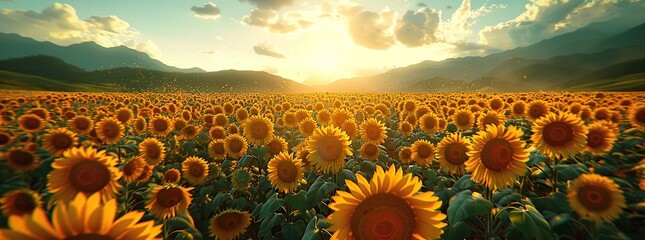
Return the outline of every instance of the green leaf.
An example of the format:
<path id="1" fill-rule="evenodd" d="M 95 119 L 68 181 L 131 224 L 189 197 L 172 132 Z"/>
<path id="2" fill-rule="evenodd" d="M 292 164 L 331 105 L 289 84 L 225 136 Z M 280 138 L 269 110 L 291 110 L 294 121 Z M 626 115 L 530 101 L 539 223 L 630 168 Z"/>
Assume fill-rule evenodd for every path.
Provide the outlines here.
<path id="1" fill-rule="evenodd" d="M 193 228 L 193 226 L 187 219 L 180 217 L 174 217 L 166 220 L 166 224 L 170 227 L 170 230 L 182 230 L 186 229 Z"/>
<path id="2" fill-rule="evenodd" d="M 526 209 L 521 209 L 515 208 L 509 213 L 509 217 L 513 226 L 519 229 L 522 233 L 522 239 L 553 239 L 554 235 L 552 234 L 551 229 L 549 224 L 544 218 L 540 212 L 531 205 L 525 205 Z"/>
<path id="3" fill-rule="evenodd" d="M 308 208 L 307 207 L 307 200 L 305 191 L 301 191 L 296 194 L 285 195 L 285 202 L 295 210 L 297 210 L 301 212 L 305 212 Z"/>
<path id="4" fill-rule="evenodd" d="M 453 197 L 450 201 L 449 206 L 447 212 L 448 217 L 448 221 L 451 226 L 454 225 L 458 222 L 474 216 L 485 216 L 489 215 L 494 205 L 484 198 L 478 193 L 473 193 L 469 190 L 464 190 Z"/>
<path id="5" fill-rule="evenodd" d="M 462 190 L 469 188 L 474 185 L 474 183 L 471 178 L 471 176 L 470 174 L 466 174 L 461 177 L 453 184 L 452 188 L 454 188 Z"/>
<path id="6" fill-rule="evenodd" d="M 352 171 L 348 169 L 344 169 L 342 172 L 343 177 L 344 179 L 348 179 L 354 182 L 357 182 L 357 179 L 355 175 Z"/>
<path id="7" fill-rule="evenodd" d="M 309 208 L 312 208 L 318 205 L 323 199 L 323 198 L 336 189 L 336 184 L 332 182 L 326 182 L 322 176 L 317 178 L 312 185 L 307 193 L 307 199 L 309 204 Z"/>
<path id="8" fill-rule="evenodd" d="M 534 150 L 530 152 L 529 159 L 526 163 L 529 167 L 534 165 L 538 163 L 545 162 L 547 158 L 546 156 L 542 154 L 538 151 L 536 150 Z"/>
<path id="9" fill-rule="evenodd" d="M 302 238 L 300 239 L 305 240 L 310 240 L 317 239 L 317 235 L 319 231 L 316 227 L 317 220 L 318 220 L 316 216 L 314 216 L 309 222 L 306 227 L 305 232 Z"/>
<path id="10" fill-rule="evenodd" d="M 267 219 L 267 218 L 272 216 L 274 212 L 276 212 L 279 208 L 283 206 L 285 200 L 277 198 L 277 194 L 273 194 L 263 205 L 259 217 L 261 221 Z"/>
<path id="11" fill-rule="evenodd" d="M 286 222 L 285 221 L 285 216 L 281 213 L 276 213 L 278 214 L 273 214 L 267 219 L 263 221 L 260 225 L 259 234 L 260 238 L 264 239 L 272 235 L 272 228 L 280 223 Z"/>
<path id="12" fill-rule="evenodd" d="M 286 223 L 282 225 L 282 238 L 285 239 L 300 239 L 303 237 L 304 233 L 306 227 L 303 221 L 298 221 L 296 222 Z"/>
<path id="13" fill-rule="evenodd" d="M 535 207 L 540 211 L 549 211 L 562 214 L 563 213 L 572 213 L 572 211 L 568 204 L 567 200 L 567 196 L 563 193 L 559 192 L 552 192 L 549 197 L 545 197 L 531 198 L 531 201 Z"/>
<path id="14" fill-rule="evenodd" d="M 458 240 L 467 239 L 471 234 L 473 229 L 471 226 L 464 222 L 458 222 L 454 225 L 449 226 L 451 227 L 446 228 L 444 234 L 442 235 L 442 239 L 447 239 L 451 240 L 453 239 Z"/>
<path id="15" fill-rule="evenodd" d="M 495 193 L 493 197 L 493 202 L 501 206 L 504 206 L 512 202 L 519 202 L 522 197 L 523 196 L 518 193 L 514 192 L 513 189 L 507 188 L 505 188 Z"/>
<path id="16" fill-rule="evenodd" d="M 588 173 L 590 172 L 588 168 L 583 164 L 572 164 L 570 165 L 559 165 L 555 166 L 555 170 L 556 168 L 558 172 L 558 181 L 562 182 L 565 181 L 572 180 L 576 178 L 581 174 L 584 173 Z"/>
<path id="17" fill-rule="evenodd" d="M 230 207 L 234 209 L 242 210 L 246 209 L 247 203 L 248 205 L 248 200 L 245 198 L 238 198 L 231 201 Z"/>

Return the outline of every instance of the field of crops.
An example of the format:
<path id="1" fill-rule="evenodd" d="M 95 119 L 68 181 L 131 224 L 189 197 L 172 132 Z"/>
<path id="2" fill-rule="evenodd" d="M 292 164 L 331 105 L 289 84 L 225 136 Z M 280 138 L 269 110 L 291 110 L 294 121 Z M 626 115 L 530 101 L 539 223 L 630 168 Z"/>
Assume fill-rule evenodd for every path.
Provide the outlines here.
<path id="1" fill-rule="evenodd" d="M 645 93 L 567 93 L 545 92 L 522 93 L 370 94 L 199 94 L 0 92 L 0 208 L 0 239 L 407 239 L 638 239 L 645 234 Z"/>

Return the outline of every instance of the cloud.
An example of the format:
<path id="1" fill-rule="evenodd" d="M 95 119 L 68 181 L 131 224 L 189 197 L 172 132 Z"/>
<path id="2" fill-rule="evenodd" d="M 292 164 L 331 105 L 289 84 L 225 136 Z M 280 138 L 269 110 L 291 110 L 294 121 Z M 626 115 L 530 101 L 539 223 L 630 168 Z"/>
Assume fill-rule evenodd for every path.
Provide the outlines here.
<path id="1" fill-rule="evenodd" d="M 593 22 L 602 21 L 624 16 L 640 16 L 645 4 L 640 1 L 618 1 L 595 0 L 590 1 L 580 0 L 534 0 L 525 6 L 525 11 L 514 19 L 491 26 L 486 27 L 479 33 L 481 43 L 496 47 L 505 49 L 532 44 L 540 40 L 568 32 Z"/>
<path id="2" fill-rule="evenodd" d="M 54 3 L 53 5 L 48 7 L 41 12 L 5 9 L 0 9 L 0 32 L 15 33 L 41 41 L 49 41 L 61 45 L 69 45 L 82 42 L 92 41 L 104 47 L 113 47 L 123 45 L 146 53 L 154 58 L 160 57 L 161 53 L 158 47 L 151 40 L 138 40 L 139 33 L 131 27 L 129 23 L 116 16 L 92 16 L 85 20 L 79 19 L 76 11 L 71 5 L 58 3 Z"/>
<path id="3" fill-rule="evenodd" d="M 221 17 L 221 11 L 217 6 L 217 5 L 211 2 L 206 2 L 203 7 L 201 7 L 195 6 L 191 7 L 191 11 L 195 14 L 195 16 L 206 19 L 217 19 Z"/>
<path id="4" fill-rule="evenodd" d="M 416 47 L 432 43 L 436 41 L 436 37 L 435 34 L 441 22 L 441 17 L 439 12 L 430 8 L 423 8 L 415 12 L 410 10 L 397 22 L 395 30 L 396 37 L 400 42 L 409 47 Z"/>
<path id="5" fill-rule="evenodd" d="M 238 0 L 241 2 L 246 2 L 250 3 L 260 9 L 273 10 L 279 9 L 284 7 L 293 5 L 295 2 L 295 0 Z"/>
<path id="6" fill-rule="evenodd" d="M 201 53 L 209 55 L 212 55 L 216 53 L 216 51 L 212 50 L 205 50 L 207 51 L 202 51 Z"/>
<path id="7" fill-rule="evenodd" d="M 286 56 L 275 49 L 275 46 L 274 46 L 270 43 L 268 41 L 264 41 L 264 42 L 257 43 L 253 48 L 254 52 L 259 55 L 267 56 L 277 58 L 285 58 Z"/>
<path id="8" fill-rule="evenodd" d="M 288 33 L 307 28 L 311 26 L 313 22 L 306 19 L 301 13 L 297 12 L 287 12 L 281 17 L 273 10 L 253 9 L 249 15 L 243 17 L 242 21 L 247 24 L 253 26 L 258 26 L 264 28 L 270 32 L 275 33 Z"/>
<path id="9" fill-rule="evenodd" d="M 391 47 L 395 42 L 393 27 L 397 17 L 396 11 L 386 8 L 379 12 L 366 11 L 364 10 L 350 16 L 348 16 L 348 32 L 355 44 L 371 49 L 380 50 L 385 50 Z"/>

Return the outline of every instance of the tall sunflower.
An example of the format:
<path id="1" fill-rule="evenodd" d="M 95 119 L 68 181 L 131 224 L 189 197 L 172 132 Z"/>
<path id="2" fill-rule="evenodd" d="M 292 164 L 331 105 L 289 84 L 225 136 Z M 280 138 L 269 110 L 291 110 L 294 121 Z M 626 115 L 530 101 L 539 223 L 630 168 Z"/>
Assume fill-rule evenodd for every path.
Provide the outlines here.
<path id="1" fill-rule="evenodd" d="M 172 124 L 170 118 L 161 115 L 157 115 L 149 120 L 149 130 L 152 135 L 156 137 L 164 137 L 169 133 L 172 131 Z"/>
<path id="2" fill-rule="evenodd" d="M 218 140 L 211 141 L 208 146 L 208 152 L 210 157 L 216 160 L 222 160 L 226 158 L 226 154 L 225 143 L 223 139 L 216 139 Z"/>
<path id="3" fill-rule="evenodd" d="M 308 137 L 313 134 L 313 133 L 317 127 L 317 123 L 310 117 L 307 117 L 299 122 L 299 130 L 302 136 L 304 137 Z"/>
<path id="4" fill-rule="evenodd" d="M 427 133 L 431 134 L 437 132 L 439 129 L 439 119 L 436 114 L 429 112 L 431 113 L 427 113 L 420 117 L 419 122 L 419 126 L 421 130 Z"/>
<path id="5" fill-rule="evenodd" d="M 104 117 L 97 123 L 95 129 L 96 129 L 96 133 L 99 139 L 101 139 L 104 143 L 109 144 L 115 144 L 119 142 L 123 138 L 125 134 L 125 129 L 123 125 L 117 119 L 110 117 Z"/>
<path id="6" fill-rule="evenodd" d="M 361 124 L 360 135 L 363 142 L 364 143 L 382 144 L 387 136 L 386 128 L 383 123 L 380 122 L 374 118 L 369 118 Z"/>
<path id="7" fill-rule="evenodd" d="M 373 161 L 377 161 L 379 156 L 379 145 L 378 145 L 371 143 L 364 143 L 359 150 L 359 153 L 367 160 Z"/>
<path id="8" fill-rule="evenodd" d="M 147 122 L 145 118 L 141 116 L 139 116 L 133 123 L 133 128 L 135 132 L 140 133 L 145 131 L 147 127 Z"/>
<path id="9" fill-rule="evenodd" d="M 408 122 L 400 122 L 399 127 L 399 132 L 404 136 L 408 136 L 413 132 L 413 128 L 415 128 Z"/>
<path id="10" fill-rule="evenodd" d="M 52 163 L 53 170 L 48 175 L 48 180 L 47 189 L 53 194 L 53 198 L 63 201 L 71 201 L 79 193 L 83 193 L 86 195 L 98 194 L 104 202 L 114 198 L 115 194 L 122 185 L 117 181 L 121 177 L 121 173 L 116 166 L 117 159 L 109 155 L 104 151 L 98 151 L 91 147 L 87 148 L 73 148 L 68 150 L 63 153 L 63 157 L 58 159 Z"/>
<path id="11" fill-rule="evenodd" d="M 437 239 L 443 232 L 442 228 L 448 225 L 442 221 L 447 217 L 440 211 L 441 201 L 430 191 L 422 193 L 417 193 L 422 185 L 420 179 L 410 174 L 403 175 L 403 170 L 392 165 L 386 173 L 379 165 L 373 177 L 369 183 L 361 174 L 355 174 L 358 180 L 357 184 L 347 179 L 346 183 L 349 188 L 350 192 L 338 191 L 329 207 L 334 211 L 327 218 L 331 225 L 328 229 L 333 233 L 332 239 Z"/>
<path id="12" fill-rule="evenodd" d="M 0 206 L 2 213 L 6 216 L 16 215 L 31 214 L 35 209 L 39 208 L 41 203 L 39 194 L 29 189 L 16 189 L 18 190 L 13 190 L 6 193 L 0 198 Z"/>
<path id="13" fill-rule="evenodd" d="M 182 163 L 182 167 L 183 175 L 186 179 L 186 180 L 192 184 L 200 184 L 204 182 L 208 176 L 209 169 L 207 163 L 203 158 L 199 157 L 192 156 L 185 159 Z"/>
<path id="14" fill-rule="evenodd" d="M 251 216 L 248 212 L 232 209 L 228 209 L 218 214 L 211 219 L 209 228 L 210 232 L 210 236 L 216 237 L 217 239 L 224 240 L 232 240 L 237 238 L 246 232 L 247 227 L 251 224 Z"/>
<path id="15" fill-rule="evenodd" d="M 412 163 L 413 159 L 412 158 L 412 152 L 411 147 L 402 147 L 398 154 L 399 158 L 399 161 L 406 164 Z"/>
<path id="16" fill-rule="evenodd" d="M 609 122 L 605 121 L 601 121 L 588 125 L 587 126 L 587 142 L 585 150 L 590 152 L 595 155 L 601 155 L 611 150 L 612 147 L 617 138 L 616 134 L 617 130 L 618 130 L 616 126 Z"/>
<path id="17" fill-rule="evenodd" d="M 613 180 L 607 177 L 596 174 L 581 174 L 578 178 L 574 180 L 568 191 L 567 200 L 572 209 L 581 216 L 590 218 L 595 221 L 603 221 L 610 222 L 618 218 L 622 212 L 622 208 L 626 208 L 625 200 L 623 192 Z"/>
<path id="18" fill-rule="evenodd" d="M 75 133 L 68 130 L 64 128 L 58 128 L 49 131 L 44 137 L 44 146 L 50 153 L 54 155 L 59 156 L 66 150 L 76 146 L 78 143 L 78 138 Z"/>
<path id="19" fill-rule="evenodd" d="M 279 191 L 288 194 L 294 192 L 300 184 L 304 177 L 304 168 L 300 158 L 293 158 L 293 154 L 289 154 L 286 150 L 276 155 L 269 161 L 268 166 L 268 177 L 272 185 L 276 187 Z"/>
<path id="20" fill-rule="evenodd" d="M 7 151 L 4 157 L 6 161 L 8 166 L 15 171 L 27 171 L 35 169 L 39 165 L 40 161 L 39 157 L 32 152 L 24 148 L 13 147 Z"/>
<path id="21" fill-rule="evenodd" d="M 267 157 L 270 157 L 278 154 L 284 151 L 288 151 L 288 145 L 286 141 L 281 137 L 275 135 L 267 142 L 266 146 L 270 149 L 267 153 Z"/>
<path id="22" fill-rule="evenodd" d="M 191 203 L 192 201 L 191 194 L 188 192 L 194 188 L 190 187 L 186 188 L 173 184 L 169 183 L 162 185 L 150 184 L 150 192 L 147 196 L 146 207 L 150 214 L 158 218 L 163 219 L 174 217 L 177 213 L 186 211 Z"/>
<path id="23" fill-rule="evenodd" d="M 274 134 L 273 124 L 270 119 L 262 116 L 253 116 L 249 118 L 244 122 L 244 134 L 248 143 L 258 146 L 265 145 L 268 141 Z"/>
<path id="24" fill-rule="evenodd" d="M 35 114 L 25 114 L 21 116 L 18 119 L 19 126 L 23 131 L 32 133 L 37 132 L 45 128 L 45 124 L 43 119 L 37 115 Z"/>
<path id="25" fill-rule="evenodd" d="M 461 109 L 454 113 L 454 114 L 452 119 L 457 128 L 461 130 L 471 130 L 475 122 L 475 118 L 474 114 L 467 109 Z"/>
<path id="26" fill-rule="evenodd" d="M 418 165 L 425 166 L 429 164 L 434 160 L 435 156 L 435 149 L 432 143 L 428 142 L 427 140 L 419 139 L 414 142 L 411 147 L 412 154 L 412 158 Z"/>
<path id="27" fill-rule="evenodd" d="M 535 121 L 532 130 L 533 134 L 531 137 L 535 147 L 542 153 L 550 157 L 557 157 L 566 158 L 581 151 L 585 147 L 587 130 L 583 124 L 582 120 L 575 115 L 565 112 L 561 112 L 557 114 L 551 113 Z"/>
<path id="28" fill-rule="evenodd" d="M 164 160 L 166 152 L 164 144 L 155 138 L 147 138 L 139 144 L 139 150 L 141 155 L 144 159 L 148 165 L 155 166 L 162 162 Z"/>
<path id="29" fill-rule="evenodd" d="M 146 164 L 145 160 L 141 157 L 135 157 L 130 160 L 124 164 L 121 170 L 122 171 L 122 175 L 126 183 L 130 183 L 136 181 L 139 176 L 143 173 L 144 167 Z"/>
<path id="30" fill-rule="evenodd" d="M 51 221 L 44 210 L 37 208 L 30 214 L 20 216 L 14 215 L 9 218 L 9 229 L 0 229 L 0 239 L 123 239 L 144 240 L 153 239 L 161 233 L 162 225 L 155 226 L 153 220 L 141 222 L 144 212 L 134 211 L 129 212 L 115 220 L 117 205 L 116 198 L 101 204 L 102 195 L 94 194 L 87 197 L 83 194 L 78 194 L 70 201 L 57 204 L 54 208 Z"/>
<path id="31" fill-rule="evenodd" d="M 346 133 L 350 140 L 351 140 L 355 139 L 358 133 L 358 126 L 355 120 L 353 119 L 349 119 L 345 121 L 344 121 L 341 126 L 341 130 L 342 130 Z"/>
<path id="32" fill-rule="evenodd" d="M 162 183 L 176 183 L 180 180 L 181 176 L 181 175 L 180 171 L 174 168 L 168 170 L 163 174 L 162 179 Z"/>
<path id="33" fill-rule="evenodd" d="M 549 103 L 545 101 L 541 100 L 532 100 L 527 106 L 527 116 L 529 120 L 534 121 L 548 114 L 549 112 Z"/>
<path id="34" fill-rule="evenodd" d="M 93 122 L 91 118 L 84 116 L 76 116 L 69 120 L 68 121 L 68 122 L 69 129 L 78 134 L 87 134 L 93 130 L 94 123 Z"/>
<path id="35" fill-rule="evenodd" d="M 223 127 L 219 126 L 213 126 L 209 131 L 209 135 L 212 140 L 223 139 L 226 137 L 226 131 Z"/>
<path id="36" fill-rule="evenodd" d="M 641 104 L 639 105 L 635 105 L 631 106 L 628 117 L 629 122 L 631 123 L 632 127 L 635 127 L 643 129 L 645 128 L 645 104 Z"/>
<path id="37" fill-rule="evenodd" d="M 334 126 L 322 126 L 315 131 L 308 141 L 307 150 L 309 154 L 307 158 L 311 165 L 315 166 L 317 170 L 327 173 L 340 171 L 343 167 L 347 156 L 352 156 L 353 154 L 349 146 L 351 142 L 346 134 L 338 128 Z"/>
<path id="38" fill-rule="evenodd" d="M 439 143 L 437 147 L 437 155 L 439 162 L 441 168 L 454 174 L 460 175 L 465 173 L 465 167 L 464 163 L 468 160 L 468 153 L 470 150 L 470 141 L 466 137 L 462 137 L 459 133 L 454 133 L 444 137 Z"/>
<path id="39" fill-rule="evenodd" d="M 478 122 L 477 126 L 480 131 L 484 131 L 487 125 L 492 125 L 490 124 L 497 125 L 504 124 L 505 122 L 505 116 L 502 114 L 498 112 L 494 111 L 489 111 L 485 114 L 481 114 L 479 118 L 478 117 Z"/>
<path id="40" fill-rule="evenodd" d="M 512 125 L 507 128 L 502 125 L 490 125 L 483 131 L 478 132 L 473 138 L 470 152 L 469 153 L 470 158 L 465 163 L 466 171 L 472 172 L 472 179 L 477 182 L 483 184 L 492 189 L 499 189 L 513 184 L 516 176 L 524 174 L 527 170 L 526 160 L 528 162 L 529 152 L 525 147 L 525 143 L 519 139 L 523 134 L 522 130 L 518 129 Z"/>
<path id="41" fill-rule="evenodd" d="M 236 159 L 238 159 L 243 155 L 245 154 L 248 148 L 247 142 L 246 141 L 241 135 L 237 134 L 231 134 L 225 138 L 224 143 L 225 150 L 229 157 Z"/>

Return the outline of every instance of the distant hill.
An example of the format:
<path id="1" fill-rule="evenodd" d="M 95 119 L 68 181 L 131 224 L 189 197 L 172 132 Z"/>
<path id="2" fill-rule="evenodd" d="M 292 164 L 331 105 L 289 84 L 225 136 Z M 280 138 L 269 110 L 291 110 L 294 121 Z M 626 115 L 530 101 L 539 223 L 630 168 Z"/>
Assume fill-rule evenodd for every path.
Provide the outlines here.
<path id="1" fill-rule="evenodd" d="M 42 42 L 15 34 L 0 33 L 0 59 L 9 59 L 37 55 L 45 55 L 57 57 L 73 65 L 90 71 L 94 70 L 109 69 L 119 67 L 134 67 L 155 70 L 170 72 L 204 72 L 204 70 L 198 68 L 182 69 L 166 65 L 160 61 L 149 57 L 146 53 L 141 52 L 122 46 L 107 48 L 101 46 L 93 42 L 87 42 L 65 46 L 60 46 L 50 42 Z"/>
<path id="2" fill-rule="evenodd" d="M 165 72 L 138 68 L 124 67 L 105 70 L 85 71 L 58 58 L 50 56 L 40 55 L 16 59 L 0 60 L 0 88 L 11 89 L 53 90 L 68 91 L 141 91 L 164 92 L 179 92 L 183 91 L 192 92 L 310 92 L 309 88 L 297 82 L 264 72 L 228 70 L 214 72 L 194 73 Z"/>

